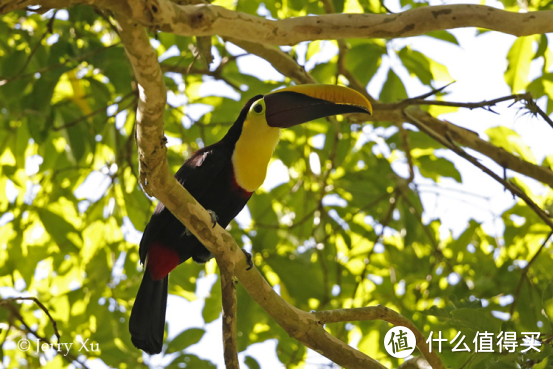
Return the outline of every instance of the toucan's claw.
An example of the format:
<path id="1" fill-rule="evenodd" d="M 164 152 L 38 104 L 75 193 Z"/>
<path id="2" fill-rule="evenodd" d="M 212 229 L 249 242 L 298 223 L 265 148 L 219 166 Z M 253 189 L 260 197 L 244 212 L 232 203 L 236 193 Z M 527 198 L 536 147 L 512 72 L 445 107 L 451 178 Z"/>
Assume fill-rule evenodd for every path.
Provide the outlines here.
<path id="1" fill-rule="evenodd" d="M 213 223 L 212 229 L 213 227 L 214 229 L 216 225 L 219 219 L 219 218 L 215 212 L 211 210 L 207 210 L 207 211 L 210 215 L 211 219 Z"/>
<path id="2" fill-rule="evenodd" d="M 245 255 L 248 266 L 249 267 L 245 270 L 249 270 L 253 268 L 253 266 L 252 255 L 250 253 L 243 249 L 240 250 L 245 254 Z"/>
<path id="3" fill-rule="evenodd" d="M 190 236 L 192 235 L 191 231 L 187 228 L 186 227 L 182 235 Z"/>

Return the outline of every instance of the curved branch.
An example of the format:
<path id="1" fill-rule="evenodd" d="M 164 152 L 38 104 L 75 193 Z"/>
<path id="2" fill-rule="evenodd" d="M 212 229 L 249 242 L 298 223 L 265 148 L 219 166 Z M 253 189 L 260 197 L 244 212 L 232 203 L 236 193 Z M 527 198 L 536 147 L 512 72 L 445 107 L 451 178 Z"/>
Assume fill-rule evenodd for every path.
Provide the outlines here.
<path id="1" fill-rule="evenodd" d="M 345 368 L 384 368 L 381 364 L 329 334 L 310 313 L 298 309 L 289 304 L 278 295 L 256 269 L 247 270 L 247 263 L 245 255 L 238 246 L 233 237 L 219 225 L 213 228 L 210 215 L 175 179 L 170 173 L 168 167 L 163 136 L 163 111 L 165 103 L 165 92 L 160 69 L 155 52 L 151 48 L 145 30 L 124 17 L 117 17 L 123 43 L 134 69 L 140 92 L 140 99 L 137 115 L 137 140 L 141 165 L 141 184 L 163 203 L 206 247 L 215 257 L 221 270 L 235 275 L 253 299 L 291 336 Z"/>
<path id="2" fill-rule="evenodd" d="M 160 30 L 186 36 L 203 36 L 216 35 L 271 45 L 294 45 L 300 42 L 328 39 L 363 38 L 392 38 L 422 35 L 432 31 L 468 27 L 480 27 L 517 36 L 525 36 L 552 32 L 553 26 L 552 11 L 521 13 L 510 12 L 482 5 L 446 5 L 415 8 L 398 14 L 329 14 L 317 16 L 289 18 L 281 20 L 271 20 L 213 5 L 180 6 L 165 0 L 158 0 L 156 5 L 129 1 L 133 18 L 148 26 L 154 27 Z"/>
<path id="3" fill-rule="evenodd" d="M 232 38 L 225 38 L 224 40 L 232 43 L 241 48 L 250 54 L 256 55 L 266 60 L 280 73 L 289 78 L 297 84 L 314 84 L 319 82 L 311 75 L 300 65 L 286 53 L 275 47 L 263 45 L 258 43 Z"/>
<path id="4" fill-rule="evenodd" d="M 58 341 L 59 344 L 60 340 L 60 335 L 58 330 L 56 321 L 54 319 L 51 315 L 49 311 L 42 303 L 38 298 L 34 297 L 13 297 L 15 298 L 0 299 L 0 305 L 3 305 L 13 301 L 28 300 L 35 302 L 39 307 L 48 317 L 53 325 L 54 333 Z"/>
<path id="5" fill-rule="evenodd" d="M 137 126 L 136 137 L 139 150 L 139 176 L 140 182 L 147 194 L 154 195 L 153 188 L 167 184 L 178 185 L 169 171 L 166 155 L 166 139 L 163 132 L 163 120 L 166 101 L 166 91 L 162 74 L 155 50 L 151 47 L 149 38 L 142 26 L 128 18 L 120 15 L 116 15 L 119 33 L 127 55 L 133 67 L 135 77 L 138 83 L 139 99 L 136 116 Z"/>
<path id="6" fill-rule="evenodd" d="M 48 315 L 53 323 L 56 331 L 56 336 L 59 344 L 60 340 L 60 336 L 57 331 L 57 327 L 53 319 L 48 312 L 48 310 L 41 304 L 39 300 L 33 297 L 17 297 L 4 300 L 0 300 L 0 305 L 5 305 L 11 316 L 9 318 L 9 328 L 14 327 L 27 334 L 31 334 L 36 337 L 40 341 L 49 345 L 53 344 L 48 338 L 42 336 L 35 330 L 31 329 L 23 317 L 20 312 L 12 302 L 19 300 L 32 300 L 36 302 L 43 311 L 45 311 Z M 69 351 L 63 355 L 62 358 L 72 364 L 78 363 L 83 369 L 88 369 L 88 367 L 79 357 L 85 353 L 80 353 L 75 355 Z M 12 321 L 13 317 L 21 322 L 21 325 L 14 325 Z"/>
<path id="7" fill-rule="evenodd" d="M 510 12 L 482 5 L 468 5 L 464 4 L 420 7 L 395 14 L 333 14 L 272 20 L 257 16 L 231 10 L 215 5 L 178 5 L 168 0 L 138 1 L 134 0 L 120 1 L 104 0 L 41 0 L 38 4 L 46 8 L 57 8 L 84 3 L 111 10 L 119 15 L 136 20 L 144 26 L 184 36 L 206 36 L 217 35 L 270 45 L 294 45 L 300 42 L 328 39 L 365 38 L 392 38 L 416 36 L 433 31 L 469 27 L 479 27 L 517 36 L 551 33 L 553 28 L 552 11 L 543 11 L 524 13 Z M 0 2 L 0 14 L 17 9 L 23 9 L 30 5 L 37 5 L 36 1 L 25 0 L 21 1 L 5 0 Z"/>
<path id="8" fill-rule="evenodd" d="M 420 351 L 431 365 L 435 369 L 444 369 L 442 362 L 435 352 L 430 352 L 426 343 L 426 339 L 416 326 L 408 319 L 396 312 L 382 305 L 375 306 L 349 309 L 340 309 L 327 311 L 323 311 L 312 313 L 321 325 L 329 323 L 344 322 L 353 321 L 380 320 L 386 321 L 397 326 L 403 326 L 411 330 L 414 334 L 416 338 L 416 343 Z"/>

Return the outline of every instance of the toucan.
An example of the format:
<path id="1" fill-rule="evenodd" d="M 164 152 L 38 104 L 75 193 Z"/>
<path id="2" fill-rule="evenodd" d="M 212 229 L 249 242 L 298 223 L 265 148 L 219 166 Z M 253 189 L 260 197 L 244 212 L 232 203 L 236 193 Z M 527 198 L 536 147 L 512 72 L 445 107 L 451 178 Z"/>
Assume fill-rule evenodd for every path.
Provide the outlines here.
<path id="1" fill-rule="evenodd" d="M 281 128 L 289 128 L 316 119 L 346 113 L 372 113 L 370 102 L 362 94 L 342 86 L 313 84 L 293 86 L 251 98 L 245 105 L 234 123 L 224 137 L 218 142 L 198 150 L 185 162 L 174 176 L 178 181 L 205 209 L 209 209 L 213 221 L 225 228 L 241 211 L 254 192 L 264 181 L 269 161 L 278 142 Z M 149 354 L 161 353 L 163 343 L 168 286 L 168 274 L 176 267 L 190 258 L 199 263 L 205 263 L 213 256 L 162 203 L 158 203 L 141 239 L 139 251 L 141 263 L 145 264 L 145 270 L 130 317 L 129 328 L 133 345 Z"/>

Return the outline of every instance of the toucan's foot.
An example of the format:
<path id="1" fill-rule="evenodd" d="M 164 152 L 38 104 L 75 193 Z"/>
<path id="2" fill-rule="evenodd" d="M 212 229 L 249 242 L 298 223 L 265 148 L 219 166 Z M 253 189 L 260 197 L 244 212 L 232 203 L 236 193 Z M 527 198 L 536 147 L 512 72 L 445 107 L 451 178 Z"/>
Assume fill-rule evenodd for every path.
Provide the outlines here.
<path id="1" fill-rule="evenodd" d="M 216 225 L 219 219 L 219 218 L 215 212 L 211 210 L 207 210 L 210 215 L 211 219 L 213 223 L 212 229 L 213 227 L 214 229 Z"/>
<path id="2" fill-rule="evenodd" d="M 245 270 L 249 270 L 252 269 L 253 265 L 252 256 L 250 253 L 243 249 L 240 250 L 245 254 L 245 255 L 248 266 L 249 267 Z"/>
<path id="3" fill-rule="evenodd" d="M 191 231 L 187 228 L 185 228 L 185 230 L 182 235 L 190 236 L 192 235 Z"/>

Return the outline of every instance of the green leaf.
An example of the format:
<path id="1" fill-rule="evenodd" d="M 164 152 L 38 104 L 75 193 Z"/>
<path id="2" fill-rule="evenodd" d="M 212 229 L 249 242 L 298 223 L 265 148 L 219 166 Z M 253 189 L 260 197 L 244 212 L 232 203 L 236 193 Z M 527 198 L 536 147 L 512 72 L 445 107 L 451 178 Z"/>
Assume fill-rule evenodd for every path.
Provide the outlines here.
<path id="1" fill-rule="evenodd" d="M 461 308 L 462 309 L 453 310 L 450 314 L 459 326 L 473 330 L 473 331 L 498 333 L 501 325 L 501 321 L 495 318 L 488 312 L 486 312 L 481 309 L 477 309 Z"/>
<path id="2" fill-rule="evenodd" d="M 39 217 L 49 235 L 53 238 L 60 248 L 66 251 L 75 251 L 74 246 L 75 248 L 74 238 L 69 236 L 72 234 L 75 235 L 80 235 L 73 225 L 67 221 L 61 216 L 47 209 L 39 209 L 38 212 Z"/>
<path id="3" fill-rule="evenodd" d="M 396 102 L 402 100 L 407 99 L 407 93 L 405 88 L 400 78 L 396 75 L 392 69 L 390 69 L 387 76 L 387 79 L 384 84 L 381 92 L 379 96 L 379 100 L 383 102 Z"/>
<path id="4" fill-rule="evenodd" d="M 533 58 L 534 59 L 536 59 L 542 56 L 544 56 L 548 48 L 548 37 L 547 39 L 546 35 L 542 34 L 541 36 L 540 34 L 540 39 L 537 51 Z"/>
<path id="5" fill-rule="evenodd" d="M 320 51 L 320 47 L 321 41 L 313 41 L 309 43 L 306 54 L 305 60 L 307 61 L 309 60 L 316 54 Z"/>
<path id="6" fill-rule="evenodd" d="M 218 277 L 218 279 L 213 285 L 209 296 L 205 300 L 204 307 L 202 311 L 202 315 L 206 324 L 207 324 L 215 320 L 221 315 L 222 311 L 222 303 L 221 288 L 221 284 Z"/>
<path id="7" fill-rule="evenodd" d="M 504 76 L 506 83 L 511 87 L 512 93 L 517 93 L 526 88 L 529 83 L 528 76 L 529 76 L 530 64 L 533 57 L 532 47 L 533 43 L 537 38 L 536 36 L 518 37 L 507 54 L 508 66 Z"/>
<path id="8" fill-rule="evenodd" d="M 431 37 L 444 41 L 458 45 L 460 45 L 459 44 L 455 36 L 449 32 L 445 30 L 438 30 L 434 31 L 426 32 L 425 36 Z"/>
<path id="9" fill-rule="evenodd" d="M 403 64 L 412 76 L 417 76 L 423 84 L 430 85 L 431 80 L 440 81 L 452 81 L 452 78 L 445 66 L 429 58 L 420 52 L 413 50 L 408 46 L 399 51 L 398 54 Z"/>
<path id="10" fill-rule="evenodd" d="M 145 195 L 138 186 L 135 186 L 131 193 L 127 193 L 125 189 L 122 190 L 125 201 L 126 211 L 127 215 L 137 230 L 143 230 L 146 226 L 149 219 L 149 214 L 143 210 L 146 209 L 150 206 L 150 202 Z"/>
<path id="11" fill-rule="evenodd" d="M 433 155 L 426 155 L 414 159 L 414 163 L 419 169 L 422 175 L 428 178 L 430 178 L 436 181 L 439 181 L 439 177 L 449 177 L 454 179 L 461 184 L 461 175 L 452 162 L 444 158 L 440 158 Z"/>
<path id="12" fill-rule="evenodd" d="M 316 65 L 309 73 L 320 83 L 327 84 L 333 84 L 335 80 L 336 68 L 336 63 L 329 62 L 327 63 L 321 63 Z"/>
<path id="13" fill-rule="evenodd" d="M 261 369 L 260 365 L 259 364 L 254 358 L 250 356 L 246 356 L 245 359 L 245 363 L 249 369 Z"/>
<path id="14" fill-rule="evenodd" d="M 551 280 L 550 282 L 545 288 L 542 295 L 542 300 L 545 312 L 549 318 L 551 323 L 553 320 L 553 284 Z"/>
<path id="15" fill-rule="evenodd" d="M 545 73 L 540 76 L 531 82 L 527 87 L 527 91 L 531 93 L 534 99 L 538 99 L 543 96 L 548 96 L 547 109 L 546 113 L 550 115 L 553 110 L 553 73 Z"/>
<path id="16" fill-rule="evenodd" d="M 345 118 L 338 121 L 322 119 L 283 131 L 273 157 L 284 164 L 291 180 L 274 188 L 257 190 L 248 204 L 253 223 L 243 230 L 235 220 L 229 224 L 232 238 L 252 244 L 253 259 L 260 272 L 283 298 L 302 310 L 327 310 L 383 304 L 413 321 L 427 338 L 430 331 L 441 332 L 450 339 L 460 330 L 470 345 L 475 332 L 496 329 L 500 321 L 490 311 L 515 312 L 501 327 L 502 331 L 539 331 L 548 337 L 552 319 L 552 253 L 550 241 L 530 266 L 518 298 L 512 305 L 500 306 L 501 296 L 513 295 L 522 273 L 520 261 L 531 259 L 551 230 L 522 200 L 495 214 L 495 227 L 483 227 L 477 221 L 488 206 L 480 195 L 468 197 L 462 185 L 453 190 L 444 177 L 473 181 L 440 155 L 445 149 L 422 132 L 407 131 L 416 170 L 431 178 L 407 187 L 398 179 L 397 169 L 406 168 L 404 148 L 396 125 L 384 121 L 352 122 Z M 122 226 L 123 216 L 128 216 L 136 229 L 142 232 L 156 205 L 143 194 L 137 177 L 140 163 L 134 141 L 136 116 L 132 93 L 136 86 L 133 69 L 121 44 L 114 28 L 100 10 L 83 5 L 70 8 L 67 21 L 62 11 L 40 14 L 23 10 L 6 12 L 0 16 L 0 192 L 11 196 L 0 196 L 0 289 L 38 297 L 54 316 L 64 343 L 78 333 L 99 344 L 101 352 L 87 352 L 87 360 L 101 359 L 101 366 L 120 368 L 144 367 L 143 352 L 133 347 L 128 330 L 129 316 L 144 272 L 139 261 L 138 235 Z M 167 104 L 163 117 L 169 167 L 175 172 L 196 149 L 220 141 L 250 98 L 293 83 L 260 80 L 243 67 L 256 67 L 258 57 L 244 57 L 218 36 L 211 37 L 212 50 L 219 55 L 209 74 L 195 73 L 202 64 L 189 49 L 196 39 L 165 32 L 148 32 L 159 53 L 171 49 L 176 52 L 162 64 L 186 68 L 192 64 L 190 73 L 164 75 L 164 84 L 183 104 L 177 110 Z M 279 360 L 288 368 L 298 369 L 307 365 L 307 349 L 277 325 L 239 283 L 237 287 L 237 341 L 240 352 L 258 343 L 274 340 Z M 401 80 L 394 72 L 405 70 L 425 83 L 450 78 L 445 67 L 432 60 L 432 54 L 402 47 L 397 54 L 402 64 L 383 69 L 381 99 L 391 103 L 408 97 L 403 82 L 420 84 L 411 78 Z M 213 322 L 222 312 L 219 280 L 206 299 L 198 326 L 166 341 L 167 357 L 159 361 L 165 368 L 215 368 L 214 363 L 183 352 L 204 344 L 203 323 Z M 544 344 L 541 353 L 521 355 L 453 353 L 444 348 L 440 358 L 448 368 L 552 368 L 551 346 Z M 382 351 L 382 338 L 390 327 L 387 322 L 375 321 L 327 324 L 328 333 L 380 360 L 389 368 L 402 364 Z M 397 42 L 385 39 L 346 39 L 345 68 L 363 85 L 374 80 L 383 58 Z M 214 4 L 254 15 L 267 9 L 275 19 L 320 15 L 327 12 L 321 1 L 247 1 L 215 0 Z M 540 34 L 526 59 L 536 59 L 537 73 L 526 87 L 545 111 L 552 112 L 552 56 L 547 37 Z M 215 260 L 201 266 L 189 259 L 170 273 L 169 293 L 195 301 L 198 278 L 218 272 Z M 66 369 L 72 365 L 60 355 L 26 355 L 5 345 L 0 352 L 9 367 L 28 366 Z M 525 145 L 510 131 L 492 130 L 498 148 L 504 147 L 522 158 L 534 154 L 544 167 L 552 168 L 552 155 L 537 155 L 533 141 Z M 34 303 L 15 303 L 22 320 L 42 337 L 53 337 L 52 322 Z M 380 0 L 332 0 L 337 12 L 385 13 Z M 343 75 L 337 75 L 338 54 L 318 65 L 310 73 L 321 83 L 348 84 Z M 552 213 L 552 190 L 531 185 L 516 177 L 512 180 L 540 206 Z M 83 185 L 88 176 L 112 168 L 118 168 L 106 193 Z M 122 129 L 106 116 L 105 106 L 128 94 L 119 107 L 129 105 Z M 457 45 L 457 39 L 447 30 L 428 33 L 439 49 Z M 444 218 L 442 208 L 455 209 L 460 202 L 475 209 L 462 218 Z M 322 174 L 316 177 L 310 170 L 309 156 L 313 150 L 320 158 Z M 552 10 L 552 1 L 529 1 L 529 11 Z M 430 5 L 427 1 L 401 0 L 402 11 Z M 214 78 L 234 89 L 233 98 L 222 96 L 226 91 L 213 84 Z M 74 196 L 77 187 L 100 199 L 92 202 Z M 307 57 L 317 58 L 319 40 L 309 43 Z M 244 368 L 258 369 L 262 363 L 245 356 Z M 0 305 L 0 323 L 8 321 L 11 313 Z M 27 174 L 32 167 L 40 155 L 43 161 L 36 174 Z M 67 71 L 78 71 L 78 84 L 71 85 Z M 447 283 L 451 272 L 463 278 L 458 284 Z M 444 114 L 444 108 L 424 108 L 430 115 Z M 503 5 L 518 12 L 517 0 L 507 0 Z M 8 341 L 18 334 L 15 324 L 7 335 Z M 525 123 L 530 116 L 521 113 L 516 117 Z M 376 111 L 375 118 L 387 117 L 389 113 Z M 214 109 L 199 117 L 195 110 Z M 293 46 L 290 56 L 306 48 Z M 176 318 L 168 315 L 169 332 Z M 489 69 L 489 60 L 482 60 L 482 69 Z M 386 22 L 399 14 L 384 15 Z M 81 120 L 89 111 L 99 113 Z M 334 197 L 341 205 L 326 202 Z M 320 141 L 323 148 L 311 148 Z"/>
<path id="17" fill-rule="evenodd" d="M 386 54 L 386 48 L 375 42 L 367 42 L 356 45 L 346 52 L 345 63 L 346 67 L 356 77 L 363 86 L 366 86 L 377 71 L 381 64 L 383 54 Z"/>
<path id="18" fill-rule="evenodd" d="M 484 132 L 489 136 L 489 141 L 494 145 L 500 147 L 511 153 L 520 157 L 526 161 L 531 163 L 536 164 L 536 160 L 533 153 L 529 147 L 521 138 L 517 133 L 509 128 L 502 126 L 490 128 Z"/>
<path id="19" fill-rule="evenodd" d="M 165 352 L 167 354 L 183 350 L 188 347 L 199 342 L 205 333 L 205 329 L 195 328 L 190 328 L 190 329 L 183 331 L 172 340 L 168 344 L 167 348 Z"/>
<path id="20" fill-rule="evenodd" d="M 192 368 L 197 369 L 216 369 L 215 365 L 209 361 L 198 358 L 196 355 L 187 354 L 185 355 L 180 355 L 166 368 L 171 369 Z"/>

